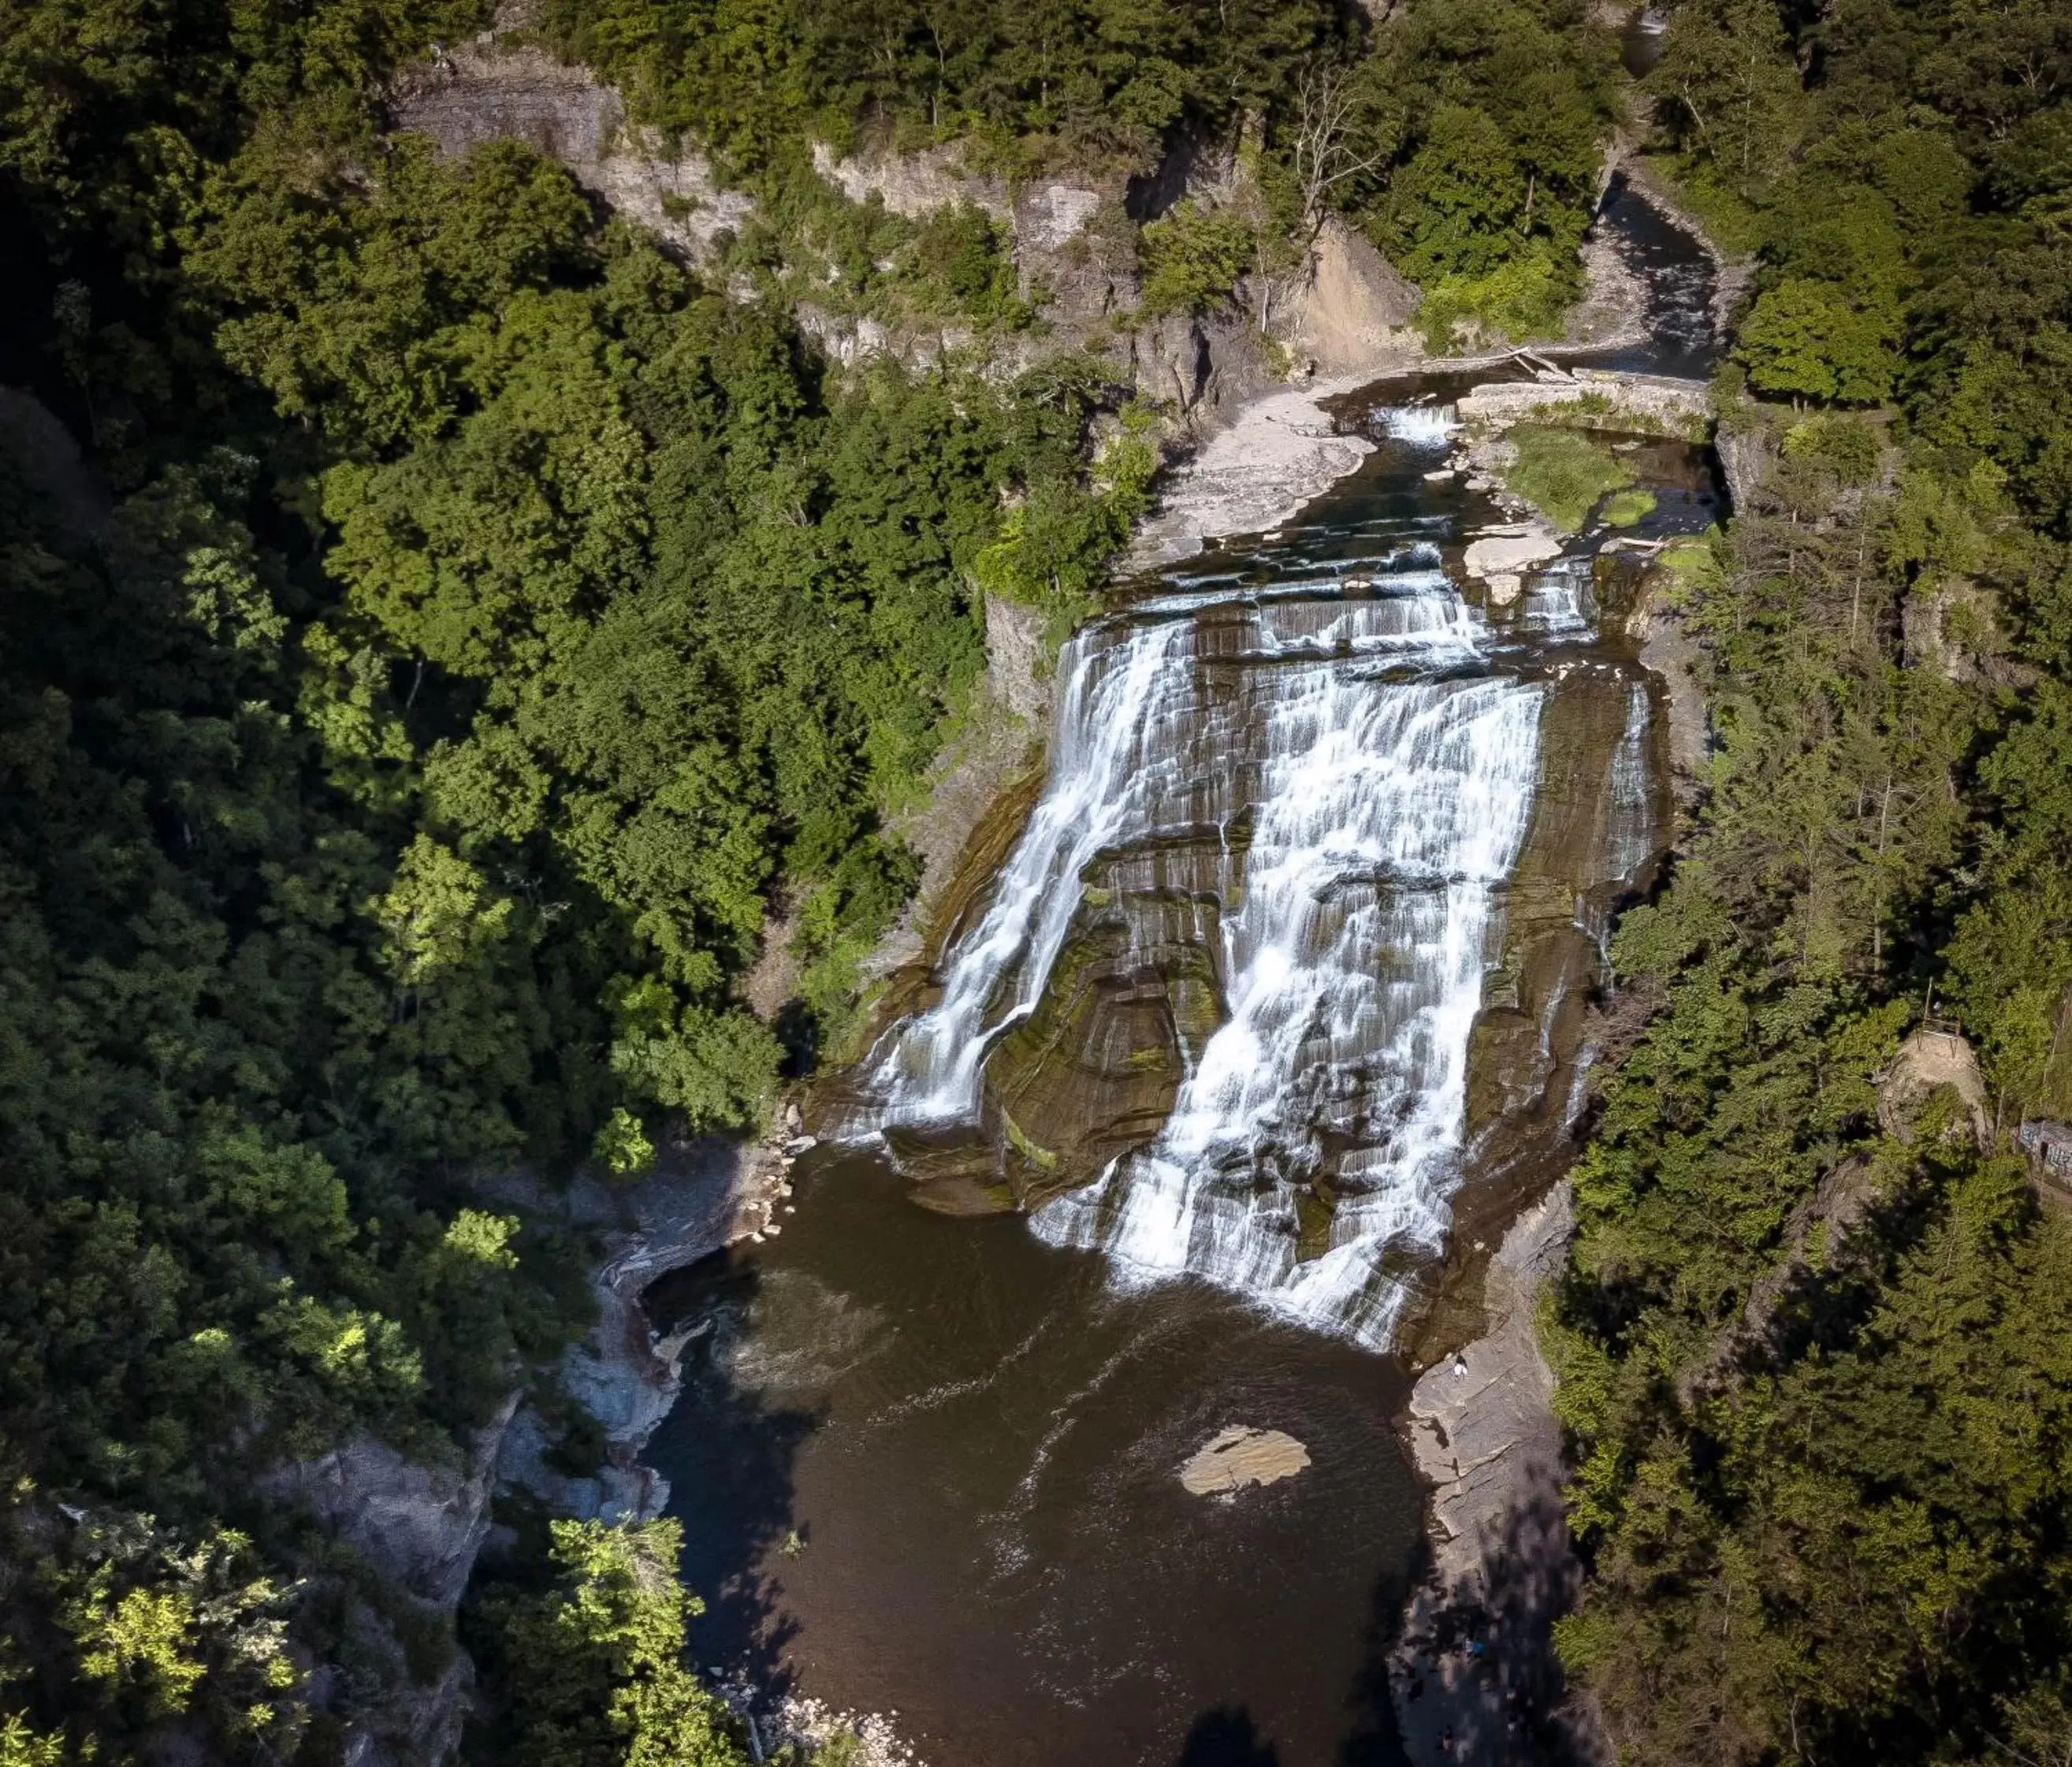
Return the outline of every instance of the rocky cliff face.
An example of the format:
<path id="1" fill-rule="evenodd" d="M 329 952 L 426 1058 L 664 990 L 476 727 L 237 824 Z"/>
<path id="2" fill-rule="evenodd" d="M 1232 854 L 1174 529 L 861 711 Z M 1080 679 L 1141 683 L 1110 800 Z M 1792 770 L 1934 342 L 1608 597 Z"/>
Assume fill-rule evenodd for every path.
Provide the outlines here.
<path id="1" fill-rule="evenodd" d="M 680 1389 L 680 1358 L 686 1338 L 657 1337 L 640 1304 L 641 1295 L 659 1278 L 768 1229 L 788 1188 L 783 1128 L 770 1141 L 750 1147 L 709 1137 L 672 1151 L 652 1174 L 629 1187 L 610 1184 L 590 1174 L 578 1179 L 554 1205 L 569 1223 L 599 1235 L 606 1252 L 590 1282 L 599 1313 L 596 1327 L 562 1358 L 560 1387 L 603 1436 L 603 1461 L 594 1471 L 573 1475 L 555 1466 L 552 1456 L 555 1432 L 537 1409 L 520 1409 L 501 1439 L 495 1467 L 499 1489 L 530 1495 L 553 1514 L 584 1518 L 648 1520 L 660 1513 L 668 1498 L 668 1482 L 639 1460 L 648 1440 L 673 1407 Z"/>
<path id="2" fill-rule="evenodd" d="M 782 1150 L 705 1140 L 668 1151 L 655 1175 L 627 1187 L 584 1176 L 560 1194 L 532 1180 L 511 1177 L 491 1187 L 498 1201 L 596 1234 L 606 1254 L 592 1280 L 600 1314 L 595 1329 L 564 1356 L 562 1387 L 606 1444 L 602 1464 L 587 1475 L 569 1475 L 553 1464 L 557 1431 L 514 1391 L 461 1457 L 427 1465 L 372 1438 L 360 1438 L 314 1460 L 282 1465 L 261 1481 L 262 1495 L 304 1523 L 314 1543 L 310 1574 L 337 1613 L 341 1642 L 331 1660 L 313 1666 L 310 1702 L 337 1723 L 347 1767 L 437 1767 L 457 1746 L 474 1684 L 472 1665 L 453 1641 L 454 1615 L 493 1525 L 499 1495 L 538 1502 L 560 1516 L 648 1518 L 660 1512 L 668 1488 L 638 1457 L 676 1400 L 683 1340 L 657 1339 L 640 1308 L 639 1295 L 653 1280 L 767 1227 L 787 1186 Z"/>
<path id="3" fill-rule="evenodd" d="M 1565 1181 L 1515 1218 L 1487 1264 L 1480 1290 L 1486 1325 L 1477 1338 L 1429 1368 L 1414 1389 L 1409 1407 L 1409 1444 L 1420 1473 L 1433 1490 L 1433 1567 L 1408 1609 L 1388 1674 L 1403 1738 L 1415 1760 L 1447 1759 L 1489 1767 L 1543 1757 L 1531 1740 L 1560 1734 L 1565 1746 L 1551 1759 L 1599 1759 L 1587 1723 L 1568 1713 L 1548 1718 L 1561 1694 L 1552 1650 L 1552 1622 L 1572 1604 L 1578 1578 L 1563 1516 L 1561 1434 L 1549 1408 L 1555 1382 L 1536 1343 L 1533 1317 L 1540 1292 L 1560 1269 L 1574 1227 L 1572 1195 Z"/>
<path id="4" fill-rule="evenodd" d="M 1596 932 L 1609 923 L 1614 902 L 1653 861 L 1656 832 L 1667 823 L 1655 783 L 1661 775 L 1651 705 L 1631 679 L 1613 672 L 1580 672 L 1556 684 L 1542 722 L 1540 771 L 1530 834 L 1505 898 L 1503 955 L 1487 980 L 1470 1046 L 1466 1124 L 1476 1181 L 1485 1183 L 1515 1169 L 1544 1169 L 1559 1159 L 1568 1137 L 1579 1062 L 1585 1059 L 1584 1019 L 1603 964 Z M 1618 821 L 1633 807 L 1619 803 L 1621 748 L 1632 740 L 1635 690 L 1641 692 L 1640 787 L 1646 795 L 1638 861 L 1615 855 Z"/>
<path id="5" fill-rule="evenodd" d="M 707 158 L 693 150 L 673 150 L 652 132 L 629 127 L 619 96 L 583 70 L 560 63 L 538 49 L 508 47 L 487 34 L 401 78 L 389 95 L 389 118 L 396 129 L 429 135 L 450 154 L 492 139 L 517 139 L 567 166 L 579 183 L 615 211 L 646 227 L 689 262 L 709 261 L 720 234 L 737 228 L 754 206 L 746 195 L 720 187 Z"/>
<path id="6" fill-rule="evenodd" d="M 1054 177 L 1017 184 L 970 166 L 964 145 L 951 142 L 914 154 L 841 157 L 823 145 L 814 151 L 817 174 L 853 202 L 874 199 L 912 219 L 963 203 L 981 208 L 1008 231 L 1022 295 L 1041 307 L 1042 329 L 986 339 L 992 372 L 1009 376 L 1059 353 L 1095 351 L 1144 397 L 1170 407 L 1179 438 L 1195 443 L 1226 425 L 1244 403 L 1271 384 L 1286 351 L 1328 372 L 1367 366 L 1392 348 L 1400 353 L 1417 295 L 1366 242 L 1334 221 L 1321 234 L 1305 273 L 1275 294 L 1268 315 L 1274 350 L 1251 314 L 1141 320 L 1135 226 L 1187 196 L 1230 200 L 1236 176 L 1233 156 L 1197 142 L 1178 141 L 1160 166 L 1141 176 Z M 721 187 L 705 154 L 629 123 L 621 97 L 586 72 L 508 39 L 509 17 L 502 25 L 398 79 L 388 99 L 392 126 L 430 136 L 450 154 L 496 138 L 516 138 L 565 163 L 582 186 L 615 212 L 643 225 L 686 263 L 711 266 L 721 241 L 754 211 L 749 195 Z M 800 302 L 795 317 L 835 362 L 845 365 L 886 355 L 921 367 L 980 342 L 968 327 L 935 323 L 907 327 Z"/>
<path id="7" fill-rule="evenodd" d="M 496 1456 L 519 1402 L 513 1392 L 459 1462 L 430 1465 L 411 1461 L 384 1442 L 361 1437 L 314 1461 L 286 1465 L 261 1481 L 261 1494 L 283 1510 L 299 1513 L 329 1548 L 313 1569 L 313 1580 L 327 1591 L 338 1616 L 342 1642 L 332 1660 L 314 1666 L 307 1690 L 310 1704 L 342 1721 L 343 1757 L 351 1767 L 428 1767 L 447 1759 L 458 1743 L 474 1680 L 471 1663 L 452 1642 L 454 1616 L 491 1524 L 490 1506 Z"/>

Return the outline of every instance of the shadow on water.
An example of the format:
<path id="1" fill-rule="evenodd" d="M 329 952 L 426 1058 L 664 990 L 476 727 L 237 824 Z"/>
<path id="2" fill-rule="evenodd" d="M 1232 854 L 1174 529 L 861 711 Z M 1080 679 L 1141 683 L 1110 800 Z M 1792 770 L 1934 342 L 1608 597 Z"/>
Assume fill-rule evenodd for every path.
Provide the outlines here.
<path id="1" fill-rule="evenodd" d="M 1384 1577 L 1375 1584 L 1365 1631 L 1363 1659 L 1353 1680 L 1348 1703 L 1352 1716 L 1351 1725 L 1338 1751 L 1337 1767 L 1403 1767 L 1408 1759 L 1398 1720 L 1390 1677 L 1390 1662 L 1403 1629 L 1405 1603 L 1404 1584 L 1399 1578 Z"/>
<path id="2" fill-rule="evenodd" d="M 742 1253 L 730 1251 L 662 1280 L 645 1297 L 650 1316 L 663 1329 L 696 1321 L 697 1334 L 683 1354 L 684 1395 L 656 1436 L 656 1448 L 676 1484 L 669 1510 L 685 1522 L 680 1574 L 685 1586 L 705 1603 L 705 1612 L 690 1627 L 690 1650 L 700 1664 L 724 1664 L 775 1695 L 792 1691 L 787 1655 L 796 1623 L 782 1611 L 780 1584 L 767 1567 L 807 1543 L 796 1527 L 796 1461 L 802 1445 L 825 1420 L 821 1407 L 792 1403 L 761 1379 L 762 1362 L 743 1348 L 762 1297 L 763 1272 Z"/>
<path id="3" fill-rule="evenodd" d="M 1245 1707 L 1220 1707 L 1202 1714 L 1192 1725 L 1174 1767 L 1281 1767 L 1279 1750 L 1260 1736 L 1255 1720 Z"/>
<path id="4" fill-rule="evenodd" d="M 1176 1759 L 1329 1764 L 1356 1716 L 1346 1707 L 1378 1579 L 1400 1601 L 1420 1559 L 1417 1493 L 1391 1431 L 1405 1387 L 1392 1362 L 1272 1319 L 1202 1284 L 1118 1292 L 1101 1260 L 1043 1245 L 1018 1219 L 954 1220 L 913 1208 L 895 1174 L 872 1159 L 837 1152 L 801 1160 L 782 1239 L 672 1279 L 650 1293 L 658 1323 L 713 1321 L 689 1351 L 684 1398 L 649 1446 L 685 1529 L 684 1582 L 711 1605 L 693 1632 L 697 1664 L 754 1687 L 759 1705 L 798 1691 L 841 1709 L 884 1712 L 922 1761 L 1005 1767 L 1159 1767 Z M 1178 1469 L 1231 1424 L 1282 1430 L 1307 1448 L 1301 1474 L 1227 1498 L 1190 1494 Z"/>

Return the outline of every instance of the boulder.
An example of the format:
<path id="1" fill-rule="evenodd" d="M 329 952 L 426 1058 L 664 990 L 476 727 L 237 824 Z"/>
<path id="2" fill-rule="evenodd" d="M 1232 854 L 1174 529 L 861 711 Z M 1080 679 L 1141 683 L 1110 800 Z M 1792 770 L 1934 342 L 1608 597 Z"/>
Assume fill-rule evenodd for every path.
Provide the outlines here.
<path id="1" fill-rule="evenodd" d="M 1991 1114 L 1985 1086 L 1971 1046 L 1962 1034 L 1952 1029 L 1922 1026 L 1907 1038 L 1878 1082 L 1877 1114 L 1881 1127 L 1898 1140 L 1910 1144 L 1916 1137 L 1919 1117 L 1933 1095 L 1945 1086 L 1953 1088 L 1980 1147 L 1990 1147 L 1992 1138 Z"/>

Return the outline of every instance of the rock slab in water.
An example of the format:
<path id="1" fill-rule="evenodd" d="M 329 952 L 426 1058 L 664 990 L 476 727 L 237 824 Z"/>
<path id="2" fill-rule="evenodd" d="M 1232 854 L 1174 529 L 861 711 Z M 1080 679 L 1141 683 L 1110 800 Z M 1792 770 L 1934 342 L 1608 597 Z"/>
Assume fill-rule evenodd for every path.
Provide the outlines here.
<path id="1" fill-rule="evenodd" d="M 1491 600 L 1499 606 L 1508 606 L 1519 594 L 1525 570 L 1560 554 L 1564 543 L 1552 525 L 1536 519 L 1529 522 L 1491 525 L 1466 547 L 1463 561 L 1466 570 L 1489 586 Z"/>
<path id="2" fill-rule="evenodd" d="M 1190 1494 L 1203 1496 L 1234 1493 L 1248 1484 L 1268 1485 L 1294 1475 L 1310 1465 L 1305 1445 L 1282 1432 L 1231 1425 L 1224 1428 L 1202 1446 L 1180 1469 L 1179 1477 Z"/>

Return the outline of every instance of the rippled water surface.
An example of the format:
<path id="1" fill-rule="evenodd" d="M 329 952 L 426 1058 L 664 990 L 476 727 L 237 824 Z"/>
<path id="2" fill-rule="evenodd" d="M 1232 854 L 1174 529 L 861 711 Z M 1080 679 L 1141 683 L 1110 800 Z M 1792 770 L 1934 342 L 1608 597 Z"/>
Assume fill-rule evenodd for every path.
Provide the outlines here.
<path id="1" fill-rule="evenodd" d="M 868 1158 L 802 1161 L 799 1210 L 778 1242 L 674 1279 L 656 1298 L 660 1311 L 710 1310 L 717 1323 L 693 1353 L 688 1395 L 652 1446 L 687 1525 L 686 1580 L 712 1604 L 694 1646 L 714 1666 L 749 1664 L 765 1686 L 789 1679 L 833 1703 L 886 1712 L 936 1767 L 1075 1767 L 1245 1759 L 1188 1744 L 1190 1732 L 1272 1738 L 1284 1763 L 1398 1760 L 1375 1656 L 1420 1551 L 1420 1499 L 1389 1432 L 1404 1384 L 1394 1362 L 1274 1319 L 1205 1286 L 1116 1292 L 1096 1255 L 1046 1247 L 1013 1218 L 959 1222 L 911 1208 L 891 1173 Z M 1307 1444 L 1312 1464 L 1294 1478 L 1227 1500 L 1189 1496 L 1178 1469 L 1230 1422 L 1283 1430 Z"/>

